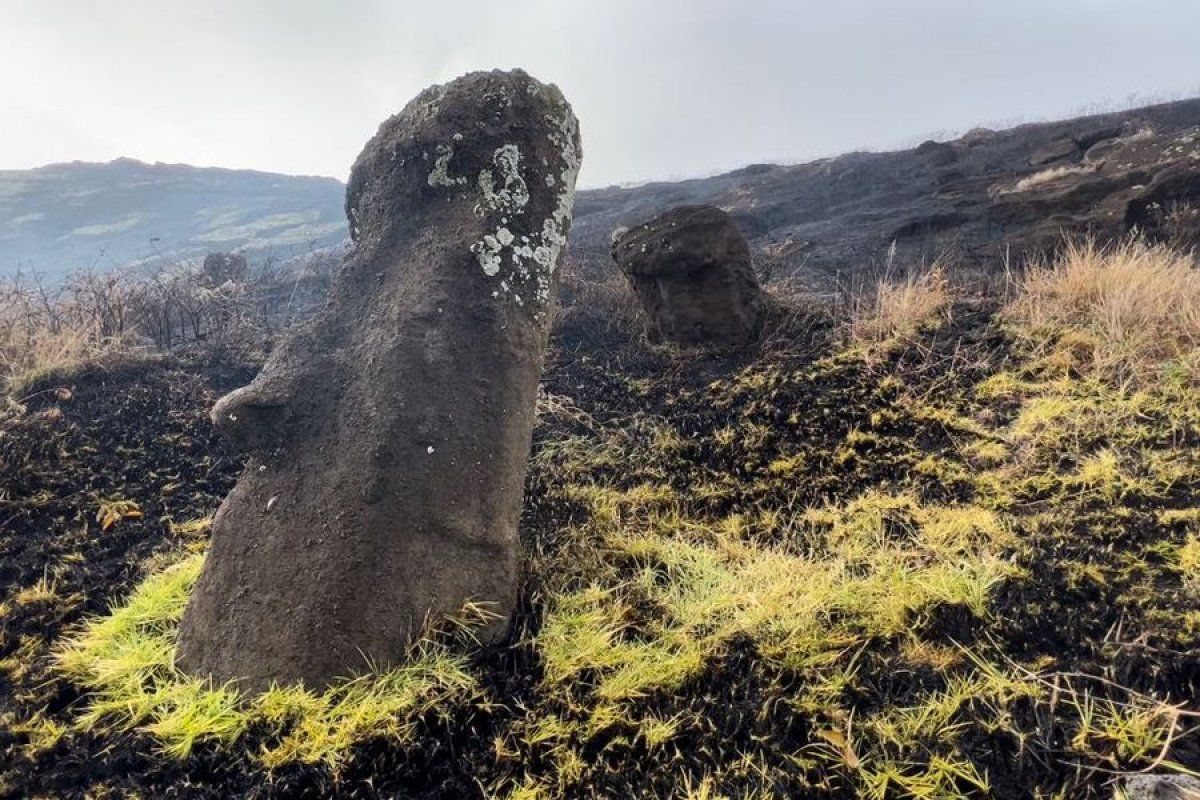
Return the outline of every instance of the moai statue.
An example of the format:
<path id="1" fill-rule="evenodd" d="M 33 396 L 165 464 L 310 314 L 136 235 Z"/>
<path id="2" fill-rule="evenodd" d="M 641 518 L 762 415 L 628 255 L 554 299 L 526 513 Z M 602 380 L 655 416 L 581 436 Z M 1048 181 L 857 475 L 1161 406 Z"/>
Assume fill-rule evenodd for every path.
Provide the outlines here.
<path id="1" fill-rule="evenodd" d="M 686 344 L 705 343 L 731 345 L 741 344 L 753 337 L 769 307 L 769 296 L 761 289 L 754 274 L 749 246 L 744 236 L 725 212 L 711 205 L 678 206 L 641 225 L 614 233 L 612 256 L 630 282 L 658 337 Z"/>
<path id="2" fill-rule="evenodd" d="M 280 343 L 254 382 L 223 397 L 212 410 L 213 423 L 250 453 L 247 469 L 215 515 L 210 553 L 181 623 L 177 661 L 182 669 L 252 690 L 298 681 L 317 689 L 372 664 L 396 664 L 427 620 L 458 611 L 467 601 L 486 605 L 497 617 L 479 633 L 484 642 L 504 635 L 517 596 L 518 526 L 556 267 L 562 259 L 571 219 L 580 149 L 576 118 L 560 91 L 519 71 L 474 73 L 426 90 L 380 127 L 353 166 L 345 200 L 354 246 L 335 280 L 327 308 Z"/>

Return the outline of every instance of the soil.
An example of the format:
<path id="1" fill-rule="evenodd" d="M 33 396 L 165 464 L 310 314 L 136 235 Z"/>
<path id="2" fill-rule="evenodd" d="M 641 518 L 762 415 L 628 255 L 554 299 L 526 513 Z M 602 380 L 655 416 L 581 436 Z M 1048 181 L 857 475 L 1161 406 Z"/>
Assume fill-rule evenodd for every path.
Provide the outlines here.
<path id="1" fill-rule="evenodd" d="M 507 773 L 540 774 L 553 767 L 533 753 L 519 767 L 496 759 L 493 740 L 537 701 L 542 668 L 527 637 L 540 627 L 542 576 L 528 574 L 510 640 L 479 653 L 475 667 L 489 696 L 504 702 L 422 718 L 415 744 L 401 748 L 385 740 L 365 742 L 338 776 L 319 766 L 289 766 L 268 774 L 252 760 L 260 732 L 251 732 L 233 752 L 204 744 L 184 762 L 165 757 L 152 737 L 134 733 L 103 735 L 69 733 L 48 750 L 26 756 L 23 736 L 4 723 L 39 710 L 66 724 L 85 700 L 49 671 L 48 646 L 87 615 L 100 613 L 134 586 L 156 554 L 176 548 L 185 537 L 170 525 L 212 514 L 242 466 L 212 431 L 206 415 L 216 397 L 253 377 L 255 366 L 196 359 L 164 359 L 93 368 L 65 379 L 47 379 L 0 428 L 0 597 L 52 574 L 60 602 L 15 604 L 0 618 L 0 660 L 33 653 L 26 670 L 0 670 L 0 798 L 64 797 L 245 798 L 482 798 L 482 788 Z M 849 434 L 906 402 L 884 376 L 920 386 L 928 397 L 953 397 L 1009 360 L 1008 344 L 991 320 L 990 304 L 966 305 L 921 351 L 906 351 L 873 368 L 850 359 L 814 372 L 808 368 L 830 352 L 817 335 L 796 348 L 689 353 L 578 331 L 557 335 L 542 387 L 549 395 L 569 397 L 581 415 L 543 415 L 535 432 L 535 458 L 549 440 L 588 432 L 590 425 L 635 425 L 646 415 L 668 420 L 687 444 L 667 480 L 683 491 L 704 481 L 727 487 L 712 513 L 727 513 L 770 497 L 800 508 L 914 480 L 923 501 L 968 500 L 970 485 L 935 475 L 910 479 L 921 457 L 949 451 L 952 437 L 943 425 L 900 415 L 836 459 Z M 766 665 L 749 642 L 734 642 L 724 657 L 671 695 L 648 697 L 646 708 L 667 717 L 684 712 L 705 723 L 682 732 L 676 748 L 690 757 L 685 765 L 600 736 L 585 756 L 593 761 L 581 797 L 662 797 L 679 790 L 681 776 L 701 776 L 732 752 L 754 754 L 774 771 L 772 790 L 793 796 L 854 797 L 856 788 L 834 781 L 814 790 L 812 772 L 792 756 L 814 742 L 810 723 L 783 703 L 795 678 Z M 988 645 L 1026 661 L 1047 658 L 1061 668 L 1114 676 L 1162 697 L 1193 698 L 1200 687 L 1200 651 L 1153 632 L 1121 595 L 1145 577 L 1113 571 L 1106 588 L 1080 587 L 1049 557 L 1037 575 L 1003 590 L 997 601 L 1001 622 L 984 637 L 963 608 L 941 608 L 920 623 L 949 643 Z M 973 760 L 990 775 L 996 797 L 1032 797 L 1034 791 L 1073 782 L 1079 797 L 1107 797 L 1110 775 L 1084 775 L 1064 762 L 1031 760 L 1007 737 L 980 734 L 969 742 Z M 558 477 L 543 467 L 529 474 L 521 533 L 526 548 L 545 554 L 568 545 L 559 535 L 580 511 L 553 493 Z M 928 670 L 893 670 L 891 652 L 867 652 L 856 706 L 864 711 L 911 697 L 938 678 Z M 719 448 L 708 435 L 734 418 L 762 426 L 762 442 Z M 812 456 L 802 476 L 787 483 L 768 480 L 772 460 L 796 451 Z M 96 517 L 101 501 L 132 500 L 143 513 L 101 529 Z M 1133 540 L 1157 541 L 1148 509 L 1124 533 Z M 1200 763 L 1194 736 L 1179 743 L 1171 758 L 1195 769 Z M 1116 625 L 1147 647 L 1105 647 Z M 1195 503 L 1200 487 L 1187 485 L 1166 501 L 1173 508 Z M 766 378 L 748 389 L 737 382 L 747 366 Z M 1084 515 L 1078 522 L 1081 536 L 1101 522 Z M 1084 557 L 1082 540 L 1061 562 Z M 1086 553 L 1103 566 L 1118 554 Z"/>

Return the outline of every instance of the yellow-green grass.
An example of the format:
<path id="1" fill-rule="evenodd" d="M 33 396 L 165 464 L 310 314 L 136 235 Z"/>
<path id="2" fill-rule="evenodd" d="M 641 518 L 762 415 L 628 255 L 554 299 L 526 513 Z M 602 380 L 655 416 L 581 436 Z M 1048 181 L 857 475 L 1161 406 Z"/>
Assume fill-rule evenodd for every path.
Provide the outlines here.
<path id="1" fill-rule="evenodd" d="M 179 757 L 201 742 L 234 743 L 252 726 L 272 730 L 256 757 L 269 768 L 296 761 L 343 765 L 357 741 L 382 734 L 404 744 L 422 713 L 502 708 L 483 785 L 492 797 L 529 798 L 586 796 L 630 768 L 674 797 L 766 797 L 797 788 L 878 798 L 987 797 L 1012 788 L 1006 762 L 988 761 L 994 743 L 1055 786 L 1038 785 L 1039 796 L 1067 796 L 1118 771 L 1179 768 L 1172 751 L 1196 723 L 1179 698 L 1125 688 L 1096 671 L 1113 658 L 1107 624 L 1094 632 L 1084 623 L 1119 606 L 1122 624 L 1169 650 L 1200 631 L 1200 514 L 1195 505 L 1200 479 L 1200 408 L 1186 314 L 1151 319 L 1166 337 L 1152 348 L 1115 325 L 1108 294 L 1082 291 L 1081 272 L 1107 286 L 1109 269 L 1177 276 L 1178 260 L 1152 268 L 1144 251 L 1114 251 L 1120 258 L 1081 248 L 1065 257 L 1103 262 L 1036 273 L 1000 316 L 1011 343 L 1003 358 L 970 379 L 879 373 L 891 348 L 856 347 L 802 367 L 764 361 L 671 402 L 702 416 L 687 429 L 650 411 L 603 420 L 566 395 L 548 396 L 539 408 L 551 427 L 531 466 L 539 500 L 556 513 L 528 551 L 532 613 L 525 640 L 534 685 L 518 697 L 492 696 L 461 644 L 435 639 L 420 645 L 407 665 L 318 695 L 289 687 L 251 698 L 183 676 L 171 666 L 176 624 L 200 564 L 198 555 L 152 575 L 124 605 L 92 623 L 58 653 L 63 671 L 95 693 L 77 724 L 143 729 Z M 737 749 L 713 738 L 724 701 L 707 699 L 739 679 L 754 685 L 758 729 Z M 929 284 L 938 296 L 922 299 L 906 287 L 896 305 L 920 324 L 880 323 L 875 343 L 919 339 L 929 327 L 949 322 L 944 285 Z M 1010 657 L 1002 644 L 1021 641 L 1024 626 L 1069 628 L 1069 651 Z M 790 740 L 764 721 L 780 713 L 805 732 Z M 828 397 L 803 393 L 812 386 L 827 386 Z M 1122 300 L 1143 316 L 1148 304 Z"/>
<path id="2" fill-rule="evenodd" d="M 60 673 L 92 690 L 86 709 L 76 720 L 76 727 L 87 729 L 139 730 L 158 739 L 167 755 L 186 758 L 201 741 L 233 745 L 254 723 L 266 724 L 275 731 L 257 757 L 268 768 L 290 762 L 325 763 L 334 768 L 341 766 L 355 744 L 377 735 L 404 741 L 417 717 L 436 705 L 449 705 L 473 696 L 478 689 L 467 670 L 465 652 L 428 637 L 413 647 L 408 662 L 391 670 L 368 672 L 318 694 L 298 686 L 273 687 L 260 695 L 243 696 L 231 685 L 220 686 L 183 673 L 174 666 L 177 625 L 202 566 L 204 554 L 192 554 L 144 580 L 124 603 L 90 622 L 57 648 L 55 657 Z"/>

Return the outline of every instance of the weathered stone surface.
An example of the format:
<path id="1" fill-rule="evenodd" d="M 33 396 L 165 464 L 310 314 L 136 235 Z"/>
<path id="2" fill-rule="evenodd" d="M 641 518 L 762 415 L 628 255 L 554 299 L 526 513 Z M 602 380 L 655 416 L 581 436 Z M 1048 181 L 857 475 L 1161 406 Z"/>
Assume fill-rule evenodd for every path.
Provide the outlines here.
<path id="1" fill-rule="evenodd" d="M 631 283 L 657 334 L 681 343 L 736 343 L 746 341 L 755 331 L 768 302 L 754 275 L 748 243 L 728 214 L 712 205 L 680 206 L 613 238 L 612 256 Z"/>
<path id="2" fill-rule="evenodd" d="M 1200 779 L 1179 775 L 1159 775 L 1147 774 L 1129 776 L 1114 794 L 1115 800 L 1200 800 Z"/>
<path id="3" fill-rule="evenodd" d="M 1081 149 L 1074 139 L 1066 136 L 1052 141 L 1034 151 L 1028 160 L 1031 166 L 1040 166 L 1076 156 Z"/>
<path id="4" fill-rule="evenodd" d="M 373 663 L 396 663 L 426 619 L 459 610 L 467 600 L 489 604 L 500 617 L 482 633 L 485 640 L 504 634 L 517 589 L 517 531 L 553 279 L 569 230 L 580 151 L 575 117 L 559 91 L 518 72 L 475 73 L 425 91 L 380 127 L 353 167 L 345 202 L 355 244 L 337 276 L 327 309 L 282 342 L 253 382 L 221 399 L 211 412 L 215 424 L 252 453 L 247 469 L 214 518 L 212 548 L 181 624 L 178 663 L 184 670 L 253 689 L 295 681 L 318 687 Z"/>

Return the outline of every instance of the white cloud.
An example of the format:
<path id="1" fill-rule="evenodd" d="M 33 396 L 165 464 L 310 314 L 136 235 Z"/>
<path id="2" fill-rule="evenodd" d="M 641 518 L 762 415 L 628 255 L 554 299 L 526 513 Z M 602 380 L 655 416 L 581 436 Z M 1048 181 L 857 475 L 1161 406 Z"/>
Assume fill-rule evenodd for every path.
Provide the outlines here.
<path id="1" fill-rule="evenodd" d="M 425 86 L 471 69 L 522 66 L 537 77 L 561 84 L 584 125 L 584 185 L 700 174 L 763 160 L 797 161 L 859 147 L 898 146 L 930 132 L 1006 120 L 1064 115 L 1089 104 L 1143 96 L 1186 94 L 1200 89 L 1200 50 L 1194 46 L 1200 11 L 1194 0 L 1142 0 L 1135 8 L 1123 0 L 907 0 L 507 0 L 394 1 L 380 0 L 130 0 L 80 3 L 69 0 L 0 0 L 0 168 L 21 168 L 58 160 L 105 160 L 119 156 L 343 177 L 375 126 Z"/>

